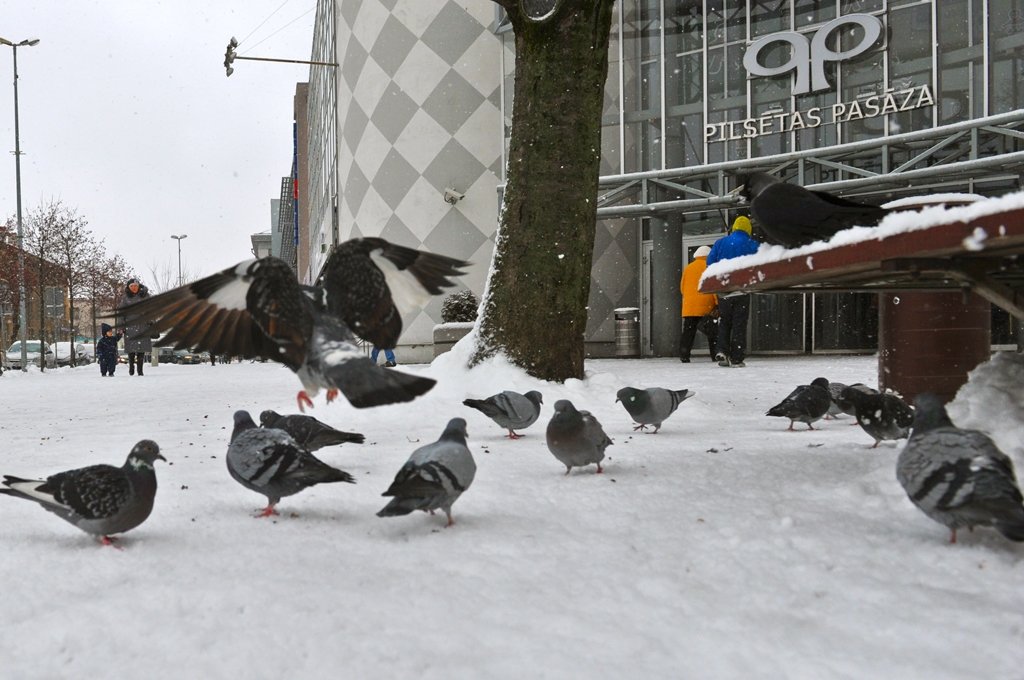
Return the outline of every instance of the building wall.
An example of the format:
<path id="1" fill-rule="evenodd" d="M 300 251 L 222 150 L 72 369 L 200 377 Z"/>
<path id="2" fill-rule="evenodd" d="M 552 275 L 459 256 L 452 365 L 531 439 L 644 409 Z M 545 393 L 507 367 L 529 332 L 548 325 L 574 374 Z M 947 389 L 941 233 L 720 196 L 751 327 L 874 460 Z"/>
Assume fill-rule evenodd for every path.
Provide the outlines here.
<path id="1" fill-rule="evenodd" d="M 309 83 L 297 83 L 294 99 L 294 110 L 296 137 L 296 161 L 298 205 L 298 236 L 295 244 L 296 270 L 300 277 L 308 269 L 310 242 L 309 234 L 310 208 L 308 198 L 309 172 Z"/>
<path id="2" fill-rule="evenodd" d="M 464 259 L 474 264 L 460 282 L 480 296 L 491 257 L 498 210 L 497 188 L 501 162 L 500 43 L 490 27 L 494 19 L 493 4 L 442 0 L 421 0 L 399 3 L 377 0 L 338 0 L 336 18 L 339 64 L 337 85 L 339 158 L 339 240 L 371 236 Z M 432 327 L 440 321 L 441 297 L 434 298 L 425 309 L 407 316 L 400 344 L 427 357 L 430 349 L 408 347 L 432 343 Z M 453 189 L 465 197 L 453 205 L 443 200 L 445 189 Z"/>

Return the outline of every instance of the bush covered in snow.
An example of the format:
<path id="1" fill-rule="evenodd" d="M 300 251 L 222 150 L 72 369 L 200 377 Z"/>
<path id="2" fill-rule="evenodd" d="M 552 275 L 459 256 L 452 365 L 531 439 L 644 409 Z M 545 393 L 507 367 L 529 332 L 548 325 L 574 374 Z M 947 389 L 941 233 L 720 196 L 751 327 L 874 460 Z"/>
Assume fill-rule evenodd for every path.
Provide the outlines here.
<path id="1" fill-rule="evenodd" d="M 465 290 L 449 294 L 444 300 L 442 306 L 442 320 L 445 323 L 458 322 L 472 322 L 476 320 L 477 315 L 478 301 L 472 291 L 468 290 Z"/>

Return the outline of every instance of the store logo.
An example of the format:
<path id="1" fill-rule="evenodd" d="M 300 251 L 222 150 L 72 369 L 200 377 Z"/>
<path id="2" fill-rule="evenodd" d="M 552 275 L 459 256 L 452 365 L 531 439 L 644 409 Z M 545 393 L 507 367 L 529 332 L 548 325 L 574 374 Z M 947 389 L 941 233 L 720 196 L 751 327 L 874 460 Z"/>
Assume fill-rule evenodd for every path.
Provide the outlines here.
<path id="1" fill-rule="evenodd" d="M 796 75 L 792 89 L 794 95 L 829 89 L 830 85 L 825 74 L 825 63 L 850 59 L 863 53 L 873 46 L 881 34 L 883 27 L 881 20 L 870 14 L 852 14 L 837 18 L 823 25 L 812 34 L 810 39 L 804 34 L 791 31 L 780 32 L 765 36 L 751 43 L 744 56 L 744 67 L 751 76 L 775 76 L 795 69 Z M 858 44 L 844 51 L 831 50 L 827 45 L 830 36 L 836 31 L 847 25 L 858 25 L 863 29 L 864 35 Z M 780 42 L 790 44 L 790 60 L 777 67 L 764 67 L 759 60 L 759 53 L 768 46 Z"/>

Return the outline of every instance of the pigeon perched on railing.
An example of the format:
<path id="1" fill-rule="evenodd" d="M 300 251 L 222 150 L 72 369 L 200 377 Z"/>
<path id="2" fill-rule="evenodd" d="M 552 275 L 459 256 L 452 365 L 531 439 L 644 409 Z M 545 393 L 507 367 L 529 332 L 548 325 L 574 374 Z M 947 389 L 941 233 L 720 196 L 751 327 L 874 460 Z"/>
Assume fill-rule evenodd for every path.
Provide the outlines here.
<path id="1" fill-rule="evenodd" d="M 809 385 L 801 385 L 794 389 L 786 398 L 766 412 L 767 416 L 784 417 L 791 419 L 788 430 L 793 430 L 796 421 L 807 423 L 809 429 L 814 429 L 812 423 L 822 418 L 827 412 L 831 403 L 828 387 L 829 383 L 826 378 L 818 377 Z"/>
<path id="2" fill-rule="evenodd" d="M 875 226 L 889 213 L 888 209 L 836 197 L 826 192 L 809 190 L 797 185 L 785 183 L 781 179 L 763 172 L 736 175 L 737 188 L 750 205 L 750 212 L 767 242 L 791 248 L 827 239 L 839 231 L 855 226 Z"/>
<path id="3" fill-rule="evenodd" d="M 150 440 L 141 440 L 132 449 L 123 466 L 94 465 L 55 474 L 44 480 L 33 480 L 5 475 L 0 493 L 33 501 L 86 533 L 99 537 L 103 545 L 115 545 L 114 535 L 126 532 L 138 526 L 148 518 L 153 508 L 157 484 L 153 463 L 157 460 L 166 460 L 159 452 L 158 444 Z"/>
<path id="4" fill-rule="evenodd" d="M 600 462 L 604 459 L 606 448 L 613 443 L 604 431 L 599 421 L 588 411 L 578 411 L 569 400 L 558 400 L 554 405 L 555 412 L 547 426 L 546 435 L 547 446 L 556 459 L 566 466 L 566 476 L 571 472 L 572 467 L 582 467 L 591 464 L 597 464 L 597 473 L 604 472 Z"/>
<path id="5" fill-rule="evenodd" d="M 295 440 L 298 445 L 309 451 L 315 451 L 327 446 L 339 445 L 345 443 L 362 443 L 366 440 L 363 434 L 338 430 L 323 422 L 311 416 L 297 414 L 283 415 L 271 410 L 264 410 L 260 415 L 260 425 L 265 428 L 274 428 L 284 430 Z"/>
<path id="6" fill-rule="evenodd" d="M 871 448 L 876 448 L 881 441 L 908 438 L 914 419 L 914 412 L 909 405 L 896 395 L 888 393 L 865 393 L 854 386 L 846 387 L 840 399 L 853 405 L 856 421 L 875 441 Z"/>
<path id="7" fill-rule="evenodd" d="M 226 458 L 227 467 L 231 477 L 247 488 L 267 497 L 268 505 L 256 516 L 265 517 L 279 514 L 275 508 L 281 498 L 293 495 L 316 484 L 339 482 L 355 483 L 355 479 L 347 472 L 331 467 L 297 444 L 288 433 L 280 429 L 258 427 L 247 411 L 239 410 L 234 413 L 234 426 Z"/>
<path id="8" fill-rule="evenodd" d="M 454 284 L 450 277 L 461 275 L 466 262 L 389 243 L 379 237 L 348 240 L 336 247 L 326 261 L 319 286 L 300 286 L 293 271 L 283 260 L 273 257 L 247 261 L 197 281 L 116 310 L 127 325 L 146 324 L 149 332 L 169 331 L 163 341 L 178 348 L 190 347 L 216 354 L 264 358 L 283 363 L 298 375 L 304 388 L 296 396 L 301 411 L 323 387 L 330 403 L 339 391 L 357 408 L 409 401 L 431 389 L 435 380 L 376 367 L 357 345 L 357 336 L 379 347 L 395 347 L 403 325 L 398 305 L 410 310 Z"/>
<path id="9" fill-rule="evenodd" d="M 958 529 L 964 527 L 991 526 L 1012 541 L 1024 541 L 1024 501 L 1016 479 L 1012 462 L 987 435 L 979 431 L 958 428 L 950 420 L 941 400 L 935 394 L 925 393 L 915 398 L 915 413 L 912 435 L 897 459 L 896 476 L 911 501 L 930 518 L 950 529 L 950 543 L 956 543 Z"/>
<path id="10" fill-rule="evenodd" d="M 653 388 L 641 389 L 630 387 L 625 387 L 618 390 L 616 402 L 621 402 L 631 417 L 638 424 L 632 429 L 637 430 L 646 430 L 647 425 L 654 425 L 653 434 L 657 434 L 664 420 L 674 413 L 682 402 L 696 394 L 689 389 L 671 390 L 663 388 Z"/>
<path id="11" fill-rule="evenodd" d="M 387 517 L 407 515 L 416 509 L 432 513 L 439 508 L 447 516 L 447 527 L 455 523 L 450 510 L 454 503 L 472 484 L 476 471 L 476 464 L 467 445 L 467 424 L 463 418 L 452 418 L 438 440 L 415 450 L 397 474 L 393 482 L 382 495 L 393 499 L 376 514 L 380 517 Z"/>
<path id="12" fill-rule="evenodd" d="M 508 430 L 508 438 L 517 439 L 523 436 L 514 431 L 527 428 L 538 419 L 542 402 L 542 396 L 540 392 L 534 390 L 523 394 L 507 390 L 482 400 L 468 398 L 463 401 L 464 405 L 479 411 L 488 417 L 501 427 Z"/>

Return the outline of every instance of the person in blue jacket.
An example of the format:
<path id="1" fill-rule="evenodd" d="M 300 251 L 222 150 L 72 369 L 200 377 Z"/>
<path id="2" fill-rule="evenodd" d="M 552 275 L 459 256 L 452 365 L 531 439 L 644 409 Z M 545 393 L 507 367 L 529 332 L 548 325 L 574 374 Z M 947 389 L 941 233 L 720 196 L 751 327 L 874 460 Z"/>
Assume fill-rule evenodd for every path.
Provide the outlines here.
<path id="1" fill-rule="evenodd" d="M 122 334 L 114 334 L 113 329 L 109 324 L 103 323 L 101 327 L 102 336 L 97 340 L 95 352 L 101 371 L 101 376 L 105 377 L 109 375 L 113 378 L 118 361 L 118 342 L 122 339 Z"/>
<path id="2" fill-rule="evenodd" d="M 746 340 L 750 301 L 748 294 L 737 291 L 718 296 L 720 317 L 718 327 L 717 347 L 718 351 L 716 358 L 721 367 L 745 367 Z M 760 245 L 751 236 L 752 227 L 749 218 L 741 215 L 736 218 L 728 235 L 717 240 L 713 245 L 706 259 L 708 267 L 717 262 L 755 253 Z"/>

